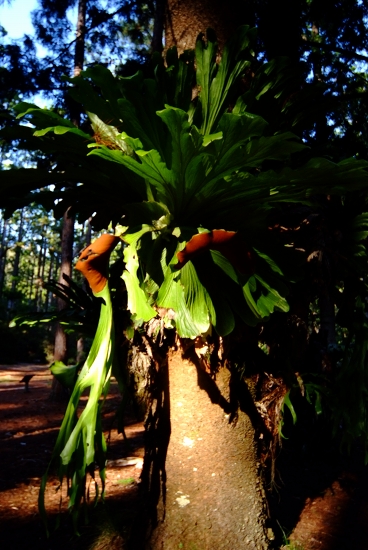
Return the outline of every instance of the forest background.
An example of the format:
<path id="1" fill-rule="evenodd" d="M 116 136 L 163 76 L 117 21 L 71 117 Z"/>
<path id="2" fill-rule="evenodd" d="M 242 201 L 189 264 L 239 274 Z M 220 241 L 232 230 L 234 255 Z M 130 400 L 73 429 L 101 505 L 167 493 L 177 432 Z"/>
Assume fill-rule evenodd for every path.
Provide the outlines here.
<path id="1" fill-rule="evenodd" d="M 53 293 L 55 284 L 60 278 L 62 255 L 61 248 L 62 204 L 56 214 L 51 208 L 53 201 L 30 202 L 25 198 L 23 208 L 10 212 L 2 211 L 1 222 L 0 282 L 2 350 L 1 362 L 34 361 L 51 361 L 54 356 L 55 324 L 29 330 L 29 325 L 8 330 L 10 321 L 15 317 L 29 312 L 42 314 L 34 317 L 35 321 L 42 317 L 48 321 L 54 316 L 50 313 L 58 309 L 57 296 Z M 2 10 L 12 17 L 12 29 L 21 11 L 20 27 L 25 18 L 24 7 L 28 15 L 28 33 L 21 38 L 8 38 L 6 27 L 2 26 L 1 61 L 2 68 L 1 83 L 2 122 L 8 124 L 6 111 L 21 101 L 33 101 L 40 106 L 54 108 L 59 112 L 70 113 L 65 84 L 61 80 L 63 75 L 74 75 L 75 31 L 77 26 L 78 2 L 53 2 L 34 5 L 35 11 L 29 11 L 30 4 L 23 6 L 16 2 L 1 2 Z M 101 63 L 116 70 L 117 74 L 127 71 L 132 75 L 149 57 L 154 9 L 153 5 L 143 4 L 136 7 L 124 2 L 117 3 L 91 2 L 88 7 L 86 23 L 91 26 L 83 55 L 86 66 Z M 1 170 L 17 167 L 47 166 L 53 160 L 42 158 L 38 152 L 22 151 L 3 140 L 1 146 Z M 91 239 L 100 234 L 92 229 L 92 215 L 86 220 L 73 220 L 72 254 L 75 259 L 79 252 Z M 75 362 L 77 357 L 77 344 L 80 334 L 72 328 L 72 319 L 68 331 L 70 339 L 70 363 Z M 93 337 L 94 326 L 93 322 L 90 330 Z M 50 21 L 54 25 L 51 32 Z M 67 284 L 62 277 L 61 282 Z"/>

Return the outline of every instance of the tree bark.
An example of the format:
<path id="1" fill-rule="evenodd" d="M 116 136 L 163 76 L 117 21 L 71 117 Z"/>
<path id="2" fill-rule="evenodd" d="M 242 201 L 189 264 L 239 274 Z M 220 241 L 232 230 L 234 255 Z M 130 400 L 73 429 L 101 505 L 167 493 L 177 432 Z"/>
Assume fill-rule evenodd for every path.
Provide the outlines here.
<path id="1" fill-rule="evenodd" d="M 146 421 L 147 437 L 146 453 L 142 477 L 145 509 L 140 513 L 140 520 L 135 527 L 129 548 L 144 548 L 148 550 L 171 550 L 177 548 L 215 549 L 228 550 L 247 548 L 259 550 L 269 548 L 272 531 L 266 529 L 266 505 L 265 494 L 262 484 L 255 440 L 256 431 L 247 412 L 247 400 L 240 396 L 244 389 L 232 384 L 232 375 L 227 368 L 220 368 L 215 380 L 197 364 L 182 360 L 178 352 L 161 363 L 159 384 L 156 378 L 154 399 Z M 239 395 L 234 399 L 234 389 Z"/>
<path id="2" fill-rule="evenodd" d="M 177 356 L 170 359 L 169 366 L 171 425 L 171 436 L 166 463 L 167 485 L 166 505 L 161 507 L 161 517 L 149 548 L 176 548 L 185 540 L 184 548 L 191 543 L 202 549 L 219 548 L 226 550 L 249 547 L 260 549 L 268 548 L 268 541 L 264 527 L 265 505 L 259 473 L 254 429 L 247 414 L 239 409 L 231 422 L 232 408 L 230 401 L 230 372 L 224 367 L 216 375 L 216 383 L 206 372 L 186 361 L 182 361 Z"/>
<path id="3" fill-rule="evenodd" d="M 64 274 L 71 278 L 72 272 L 73 247 L 74 233 L 74 216 L 70 214 L 70 209 L 64 214 L 63 221 L 63 225 L 61 241 L 61 261 L 59 281 L 60 283 L 67 284 L 63 276 Z M 59 322 L 57 325 L 55 337 L 54 360 L 66 362 L 67 357 L 67 336 Z M 62 311 L 66 307 L 65 303 L 62 299 L 58 298 L 57 302 L 59 311 Z M 55 378 L 53 381 L 53 391 L 57 391 L 58 386 Z"/>
<path id="4" fill-rule="evenodd" d="M 42 311 L 42 287 L 43 281 L 42 268 L 46 252 L 45 247 L 46 249 L 46 237 L 44 232 L 45 226 L 42 226 L 42 233 L 39 251 L 38 256 L 38 262 L 36 283 L 35 304 L 35 311 Z"/>
<path id="5" fill-rule="evenodd" d="M 79 0 L 78 5 L 78 14 L 77 18 L 76 39 L 75 47 L 74 64 L 74 76 L 78 76 L 83 69 L 84 60 L 85 44 L 85 38 L 86 6 L 86 0 Z M 77 123 L 73 121 L 76 125 L 79 125 L 79 120 L 78 119 Z"/>
<path id="6" fill-rule="evenodd" d="M 53 248 L 51 250 L 49 247 L 50 262 L 49 263 L 48 277 L 47 279 L 49 283 L 51 281 L 53 277 L 54 267 L 55 258 Z M 44 307 L 45 311 L 48 311 L 51 304 L 52 298 L 52 293 L 48 290 L 47 290 L 45 298 L 45 303 Z"/>
<path id="7" fill-rule="evenodd" d="M 33 296 L 34 278 L 36 266 L 33 254 L 31 253 L 29 261 L 28 272 L 28 288 L 27 292 L 28 296 L 28 304 L 31 306 L 33 300 Z"/>

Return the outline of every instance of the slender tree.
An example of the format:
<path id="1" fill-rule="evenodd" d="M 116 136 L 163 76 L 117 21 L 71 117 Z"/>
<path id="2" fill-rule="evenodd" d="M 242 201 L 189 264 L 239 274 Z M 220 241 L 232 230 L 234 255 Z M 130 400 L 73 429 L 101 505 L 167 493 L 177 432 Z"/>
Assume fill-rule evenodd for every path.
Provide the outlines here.
<path id="1" fill-rule="evenodd" d="M 2 297 L 4 285 L 5 268 L 6 264 L 7 246 L 7 220 L 2 217 L 2 233 L 1 237 L 0 256 L 0 298 Z"/>
<path id="2" fill-rule="evenodd" d="M 61 235 L 61 257 L 59 283 L 68 284 L 65 275 L 71 280 L 72 274 L 73 246 L 74 238 L 74 214 L 70 205 L 63 215 L 63 221 Z M 79 0 L 78 7 L 74 61 L 74 76 L 78 76 L 83 69 L 85 45 L 86 5 L 86 0 Z M 54 360 L 59 361 L 66 362 L 68 354 L 67 335 L 61 324 L 57 322 L 55 338 Z M 76 127 L 79 127 L 81 111 L 79 104 L 73 103 L 71 110 L 71 120 Z M 67 307 L 65 301 L 60 298 L 58 300 L 58 310 L 61 311 Z M 53 392 L 62 391 L 60 384 L 55 378 L 53 384 Z"/>

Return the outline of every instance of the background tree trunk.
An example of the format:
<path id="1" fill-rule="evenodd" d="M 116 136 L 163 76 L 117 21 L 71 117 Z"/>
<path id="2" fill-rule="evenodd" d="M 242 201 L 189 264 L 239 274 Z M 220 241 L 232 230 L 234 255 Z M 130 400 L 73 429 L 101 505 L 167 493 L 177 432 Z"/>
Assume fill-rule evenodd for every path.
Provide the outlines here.
<path id="1" fill-rule="evenodd" d="M 65 213 L 63 219 L 61 242 L 61 262 L 59 282 L 67 284 L 63 276 L 65 274 L 71 278 L 72 270 L 74 231 L 74 217 L 69 208 Z M 75 53 L 74 60 L 74 76 L 78 76 L 83 68 L 84 59 L 85 39 L 86 0 L 79 0 L 78 5 L 78 15 L 76 33 Z M 54 361 L 61 361 L 66 362 L 68 353 L 67 336 L 62 326 L 58 323 L 56 328 L 54 354 Z M 71 120 L 78 128 L 80 121 L 80 107 L 77 103 L 73 102 L 71 112 Z M 54 377 L 52 387 L 52 394 L 59 394 L 63 392 L 61 385 Z M 58 310 L 60 311 L 65 308 L 65 302 L 58 298 Z"/>
<path id="2" fill-rule="evenodd" d="M 5 274 L 6 261 L 7 251 L 8 250 L 7 245 L 7 233 L 8 229 L 7 220 L 3 217 L 2 232 L 0 247 L 0 297 L 2 297 L 4 284 Z"/>
<path id="3" fill-rule="evenodd" d="M 72 274 L 73 244 L 74 236 L 74 217 L 69 215 L 69 210 L 64 214 L 61 244 L 61 261 L 59 282 L 65 284 L 67 283 L 63 277 L 64 274 L 70 278 Z M 57 324 L 55 339 L 54 358 L 55 361 L 65 361 L 67 357 L 67 336 L 61 325 Z M 60 311 L 65 308 L 65 303 L 62 299 L 58 298 L 58 310 Z M 53 391 L 58 386 L 55 378 L 53 381 Z"/>
<path id="4" fill-rule="evenodd" d="M 15 245 L 15 253 L 12 273 L 11 296 L 10 300 L 8 302 L 8 311 L 11 312 L 14 308 L 17 300 L 16 297 L 16 292 L 18 283 L 20 262 L 22 248 L 23 228 L 23 209 L 20 210 L 20 215 L 18 231 L 17 241 Z"/>

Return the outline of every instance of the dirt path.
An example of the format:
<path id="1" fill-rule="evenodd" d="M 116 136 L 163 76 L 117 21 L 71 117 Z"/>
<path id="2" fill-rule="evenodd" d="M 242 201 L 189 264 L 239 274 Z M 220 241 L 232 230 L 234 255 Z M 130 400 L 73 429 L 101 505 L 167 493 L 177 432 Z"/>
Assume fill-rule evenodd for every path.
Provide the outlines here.
<path id="1" fill-rule="evenodd" d="M 6 540 L 13 550 L 56 550 L 67 545 L 69 549 L 91 547 L 100 537 L 100 531 L 107 530 L 109 550 L 122 547 L 121 527 L 128 529 L 132 511 L 132 503 L 137 496 L 137 487 L 143 459 L 143 425 L 130 418 L 126 420 L 127 443 L 117 433 L 116 424 L 110 432 L 120 399 L 116 384 L 112 382 L 104 413 L 105 436 L 109 437 L 108 470 L 106 488 L 106 503 L 108 510 L 114 502 L 112 516 L 109 520 L 106 510 L 99 508 L 93 515 L 91 525 L 82 529 L 82 538 L 75 537 L 67 512 L 65 490 L 63 496 L 61 521 L 62 527 L 47 540 L 44 528 L 39 516 L 37 503 L 40 480 L 47 467 L 66 404 L 49 400 L 52 377 L 47 366 L 23 365 L 0 366 L 0 532 L 1 548 Z M 51 528 L 55 521 L 60 507 L 60 491 L 55 492 L 59 481 L 51 476 L 46 498 L 46 506 L 49 513 Z M 25 375 L 34 375 L 29 384 L 29 392 L 25 392 L 25 383 L 20 382 Z M 91 484 L 91 495 L 95 490 Z M 120 525 L 115 528 L 114 520 Z"/>
<path id="2" fill-rule="evenodd" d="M 137 507 L 139 477 L 141 472 L 143 453 L 143 425 L 128 415 L 126 419 L 126 443 L 113 425 L 115 412 L 120 400 L 116 385 L 113 381 L 104 411 L 104 424 L 106 438 L 110 432 L 106 497 L 106 505 L 98 507 L 92 513 L 89 525 L 81 527 L 81 538 L 74 535 L 67 509 L 65 494 L 61 508 L 61 529 L 52 532 L 48 540 L 38 513 L 37 502 L 40 480 L 47 467 L 66 404 L 49 400 L 52 379 L 47 366 L 23 365 L 0 365 L 0 535 L 1 547 L 16 550 L 57 550 L 66 549 L 117 550 L 123 548 L 123 539 L 128 532 Z M 368 477 L 366 468 L 361 467 L 356 471 L 344 471 L 325 487 L 320 494 L 312 493 L 306 501 L 297 491 L 290 498 L 289 508 L 291 513 L 297 501 L 302 512 L 291 539 L 295 543 L 294 549 L 311 550 L 368 550 Z M 54 526 L 60 504 L 60 491 L 56 492 L 58 480 L 51 477 L 46 502 L 50 517 L 50 527 Z M 29 392 L 25 392 L 25 383 L 20 381 L 26 375 L 34 375 L 29 384 Z"/>

